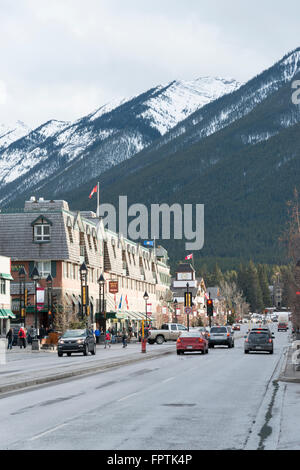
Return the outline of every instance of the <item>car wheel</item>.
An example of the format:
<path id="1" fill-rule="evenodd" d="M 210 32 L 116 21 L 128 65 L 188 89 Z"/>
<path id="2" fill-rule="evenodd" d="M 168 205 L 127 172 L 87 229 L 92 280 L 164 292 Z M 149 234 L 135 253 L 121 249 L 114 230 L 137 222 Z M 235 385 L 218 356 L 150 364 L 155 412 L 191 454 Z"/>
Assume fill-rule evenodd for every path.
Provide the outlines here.
<path id="1" fill-rule="evenodd" d="M 271 353 L 269 354 L 273 354 L 273 350 L 269 352 Z"/>
<path id="2" fill-rule="evenodd" d="M 160 345 L 164 343 L 164 341 L 165 341 L 163 336 L 159 335 L 156 339 L 156 343 Z"/>
<path id="3" fill-rule="evenodd" d="M 71 355 L 70 351 L 69 353 L 68 351 L 67 356 L 70 357 Z"/>
<path id="4" fill-rule="evenodd" d="M 234 343 L 233 341 L 232 345 L 233 349 L 235 347 Z"/>
<path id="5" fill-rule="evenodd" d="M 86 356 L 88 355 L 88 348 L 86 344 L 83 352 L 83 355 Z"/>
<path id="6" fill-rule="evenodd" d="M 62 352 L 58 352 L 58 357 L 62 357 L 63 355 L 63 353 Z"/>
<path id="7" fill-rule="evenodd" d="M 245 350 L 244 352 L 245 354 L 249 354 L 249 351 Z"/>
<path id="8" fill-rule="evenodd" d="M 151 346 L 152 345 L 156 342 L 152 340 L 148 340 L 148 342 Z"/>
<path id="9" fill-rule="evenodd" d="M 177 351 L 177 355 L 181 355 L 181 351 Z"/>

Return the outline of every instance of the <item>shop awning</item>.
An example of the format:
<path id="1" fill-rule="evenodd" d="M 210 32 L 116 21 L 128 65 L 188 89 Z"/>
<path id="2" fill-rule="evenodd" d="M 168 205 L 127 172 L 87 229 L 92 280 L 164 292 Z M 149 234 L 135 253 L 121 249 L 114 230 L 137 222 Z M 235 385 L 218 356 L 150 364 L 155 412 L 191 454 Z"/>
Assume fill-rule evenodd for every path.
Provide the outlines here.
<path id="1" fill-rule="evenodd" d="M 9 309 L 0 309 L 0 319 L 9 319 L 7 318 L 15 319 L 16 317 L 14 313 Z"/>
<path id="2" fill-rule="evenodd" d="M 4 273 L 0 273 L 0 278 L 8 280 L 13 280 L 13 278 L 10 274 Z"/>

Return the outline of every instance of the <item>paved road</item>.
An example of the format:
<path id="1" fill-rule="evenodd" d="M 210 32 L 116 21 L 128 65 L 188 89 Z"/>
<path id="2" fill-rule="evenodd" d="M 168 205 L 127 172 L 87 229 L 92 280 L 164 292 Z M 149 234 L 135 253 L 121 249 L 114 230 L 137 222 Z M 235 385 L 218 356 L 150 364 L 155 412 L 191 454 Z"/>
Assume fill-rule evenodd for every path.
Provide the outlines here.
<path id="1" fill-rule="evenodd" d="M 216 348 L 204 356 L 191 354 L 181 357 L 174 354 L 110 370 L 103 373 L 8 396 L 0 399 L 1 449 L 143 449 L 246 449 L 269 448 L 300 448 L 295 436 L 299 435 L 299 426 L 295 417 L 296 398 L 300 391 L 300 387 L 294 384 L 278 384 L 273 382 L 278 373 L 287 341 L 287 333 L 276 333 L 274 356 L 262 353 L 243 355 L 243 339 L 237 340 L 235 349 Z"/>

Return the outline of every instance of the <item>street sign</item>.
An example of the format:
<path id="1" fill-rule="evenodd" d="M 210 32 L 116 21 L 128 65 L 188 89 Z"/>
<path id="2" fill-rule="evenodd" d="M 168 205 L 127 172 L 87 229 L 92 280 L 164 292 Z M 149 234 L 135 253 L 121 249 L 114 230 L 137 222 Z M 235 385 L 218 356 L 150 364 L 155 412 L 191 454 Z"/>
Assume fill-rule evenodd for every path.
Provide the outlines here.
<path id="1" fill-rule="evenodd" d="M 113 294 L 117 294 L 118 292 L 118 281 L 109 281 L 109 293 Z"/>
<path id="2" fill-rule="evenodd" d="M 192 308 L 190 307 L 185 307 L 185 314 L 189 315 L 192 314 Z"/>

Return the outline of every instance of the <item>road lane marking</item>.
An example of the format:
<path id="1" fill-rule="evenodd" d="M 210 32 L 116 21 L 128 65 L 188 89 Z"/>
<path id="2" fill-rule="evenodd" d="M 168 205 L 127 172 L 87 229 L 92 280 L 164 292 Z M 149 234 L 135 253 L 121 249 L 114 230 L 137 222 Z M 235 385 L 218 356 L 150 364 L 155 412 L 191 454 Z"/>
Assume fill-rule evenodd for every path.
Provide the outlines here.
<path id="1" fill-rule="evenodd" d="M 169 378 L 164 380 L 162 383 L 166 383 L 170 381 L 175 379 L 177 377 L 171 377 Z"/>
<path id="2" fill-rule="evenodd" d="M 39 438 L 44 436 L 57 430 L 67 425 L 67 423 L 65 423 L 60 425 L 59 425 L 49 430 L 39 434 L 29 439 L 29 441 L 33 441 L 39 439 Z"/>
<path id="3" fill-rule="evenodd" d="M 133 393 L 122 398 L 116 401 L 119 402 L 120 402 L 132 397 L 137 395 L 141 392 L 137 392 Z"/>

